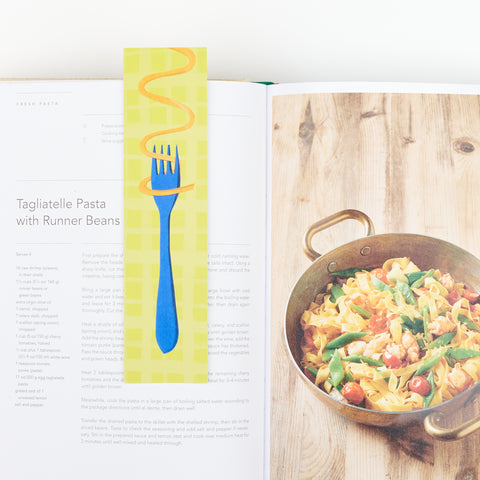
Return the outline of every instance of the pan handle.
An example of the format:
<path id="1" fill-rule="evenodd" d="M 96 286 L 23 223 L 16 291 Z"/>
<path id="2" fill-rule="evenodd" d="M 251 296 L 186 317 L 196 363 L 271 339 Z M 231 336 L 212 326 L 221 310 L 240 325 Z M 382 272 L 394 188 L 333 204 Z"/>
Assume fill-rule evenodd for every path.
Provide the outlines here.
<path id="1" fill-rule="evenodd" d="M 363 224 L 365 228 L 365 235 L 368 236 L 375 234 L 372 220 L 365 214 L 358 210 L 348 209 L 337 212 L 311 225 L 304 234 L 303 243 L 303 249 L 306 256 L 313 261 L 322 255 L 312 248 L 312 239 L 315 234 L 345 220 L 352 219 L 356 220 Z"/>
<path id="2" fill-rule="evenodd" d="M 446 441 L 462 439 L 476 430 L 480 428 L 480 417 L 474 418 L 454 428 L 445 428 L 440 426 L 436 423 L 443 416 L 441 412 L 433 412 L 424 418 L 424 427 L 428 434 L 437 439 Z"/>

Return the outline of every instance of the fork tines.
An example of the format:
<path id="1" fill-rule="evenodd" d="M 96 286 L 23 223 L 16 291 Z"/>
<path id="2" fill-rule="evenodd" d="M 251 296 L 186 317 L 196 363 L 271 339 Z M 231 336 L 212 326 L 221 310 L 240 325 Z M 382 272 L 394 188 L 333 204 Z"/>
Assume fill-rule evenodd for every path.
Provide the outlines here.
<path id="1" fill-rule="evenodd" d="M 154 157 L 152 157 L 152 177 L 158 175 L 162 174 L 175 173 L 179 165 L 178 151 L 178 147 L 176 147 L 175 161 L 175 165 L 172 167 L 173 161 L 173 157 L 171 154 L 171 150 L 170 145 L 167 145 L 167 156 L 172 160 L 165 160 L 161 159 L 157 168 L 157 159 Z M 163 145 L 160 146 L 160 154 L 164 155 L 163 154 Z M 156 153 L 156 147 L 154 144 L 153 149 L 153 153 Z M 165 168 L 165 161 L 168 164 Z"/>

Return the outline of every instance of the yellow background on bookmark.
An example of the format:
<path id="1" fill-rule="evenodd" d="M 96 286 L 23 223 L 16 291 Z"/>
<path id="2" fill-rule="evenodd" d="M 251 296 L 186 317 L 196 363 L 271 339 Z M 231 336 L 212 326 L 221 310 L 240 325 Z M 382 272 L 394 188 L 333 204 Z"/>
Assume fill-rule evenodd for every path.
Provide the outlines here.
<path id="1" fill-rule="evenodd" d="M 179 49 L 124 49 L 124 266 L 125 270 L 124 321 L 124 382 L 135 383 L 170 382 L 175 383 L 208 382 L 207 267 L 208 263 L 207 250 L 207 65 L 205 48 Z M 171 352 L 162 353 L 156 341 L 155 329 L 156 307 L 160 262 L 160 226 L 159 213 L 153 196 L 139 191 L 140 182 L 150 176 L 152 157 L 146 155 L 140 145 L 142 139 L 152 132 L 171 131 L 147 140 L 145 147 L 151 153 L 155 145 L 156 154 L 170 145 L 174 156 L 178 147 L 181 177 L 180 187 L 194 184 L 193 189 L 180 192 L 171 212 L 170 231 L 170 247 L 179 333 L 178 342 Z M 146 91 L 189 107 L 184 109 L 147 98 L 138 91 L 139 83 L 148 75 L 173 70 L 176 74 L 155 78 L 144 86 Z M 182 50 L 194 55 L 195 63 L 192 69 L 184 73 L 177 73 L 189 62 Z M 194 123 L 185 130 L 171 132 L 187 123 L 189 118 L 188 109 L 194 113 Z M 149 181 L 146 189 L 152 189 Z"/>

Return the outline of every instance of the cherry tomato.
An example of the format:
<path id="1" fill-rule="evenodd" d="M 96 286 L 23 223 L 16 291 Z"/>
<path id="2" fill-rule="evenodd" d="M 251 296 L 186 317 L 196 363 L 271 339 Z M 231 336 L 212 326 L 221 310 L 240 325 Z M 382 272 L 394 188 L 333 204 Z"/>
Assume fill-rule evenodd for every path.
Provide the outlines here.
<path id="1" fill-rule="evenodd" d="M 388 284 L 387 271 L 382 268 L 377 268 L 373 270 L 370 273 L 383 282 L 387 284 Z"/>
<path id="2" fill-rule="evenodd" d="M 364 392 L 362 388 L 358 383 L 354 382 L 346 382 L 342 389 L 342 393 L 343 397 L 353 404 L 358 405 L 364 400 L 365 396 Z"/>
<path id="3" fill-rule="evenodd" d="M 388 320 L 385 316 L 375 315 L 375 314 L 370 317 L 369 322 L 369 329 L 375 334 L 383 333 L 384 332 L 388 330 Z"/>
<path id="4" fill-rule="evenodd" d="M 463 291 L 463 297 L 467 299 L 470 303 L 474 303 L 475 302 L 479 299 L 480 295 L 480 294 L 473 290 L 474 289 L 465 288 Z"/>
<path id="5" fill-rule="evenodd" d="M 393 369 L 401 367 L 402 363 L 402 362 L 399 358 L 392 354 L 387 351 L 385 351 L 382 356 L 382 359 L 386 366 Z"/>
<path id="6" fill-rule="evenodd" d="M 420 376 L 414 376 L 409 382 L 408 386 L 409 390 L 413 392 L 423 396 L 428 395 L 428 392 L 429 394 L 431 388 L 429 382 L 424 377 Z"/>

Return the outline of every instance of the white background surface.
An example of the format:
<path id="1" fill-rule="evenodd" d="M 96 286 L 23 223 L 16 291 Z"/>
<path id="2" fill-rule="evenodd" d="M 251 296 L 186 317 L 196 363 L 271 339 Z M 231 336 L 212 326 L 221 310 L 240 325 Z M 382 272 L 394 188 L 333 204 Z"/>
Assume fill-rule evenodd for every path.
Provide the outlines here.
<path id="1" fill-rule="evenodd" d="M 76 2 L 64 0 L 2 0 L 0 12 L 0 78 L 50 78 L 67 77 L 122 78 L 122 55 L 124 47 L 154 47 L 207 46 L 209 79 L 248 79 L 254 81 L 295 82 L 312 81 L 377 81 L 467 83 L 480 83 L 480 35 L 478 2 L 473 0 L 327 0 L 246 0 L 239 2 L 224 0 L 84 0 Z"/>

